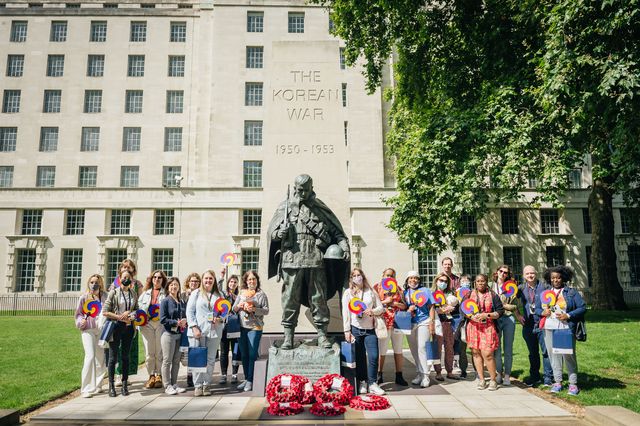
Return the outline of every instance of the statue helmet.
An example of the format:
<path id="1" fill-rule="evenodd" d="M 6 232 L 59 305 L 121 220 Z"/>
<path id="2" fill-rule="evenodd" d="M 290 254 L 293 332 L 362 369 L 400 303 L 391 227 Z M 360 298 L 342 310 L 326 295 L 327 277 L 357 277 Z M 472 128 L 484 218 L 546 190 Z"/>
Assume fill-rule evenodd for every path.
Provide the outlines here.
<path id="1" fill-rule="evenodd" d="M 324 259 L 339 260 L 343 259 L 344 254 L 344 250 L 338 245 L 336 244 L 332 244 L 326 250 L 324 255 Z"/>

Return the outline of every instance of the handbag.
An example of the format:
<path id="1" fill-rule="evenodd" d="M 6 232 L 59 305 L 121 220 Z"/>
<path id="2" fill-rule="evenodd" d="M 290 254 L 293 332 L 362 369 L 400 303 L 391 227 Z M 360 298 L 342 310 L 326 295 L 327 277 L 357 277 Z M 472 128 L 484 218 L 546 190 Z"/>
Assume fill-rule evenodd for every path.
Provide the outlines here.
<path id="1" fill-rule="evenodd" d="M 382 339 L 386 339 L 388 336 L 388 331 L 385 320 L 380 316 L 375 316 L 375 331 L 377 338 Z"/>
<path id="2" fill-rule="evenodd" d="M 238 314 L 231 314 L 227 316 L 226 331 L 227 339 L 236 339 L 240 337 L 240 322 Z"/>
<path id="3" fill-rule="evenodd" d="M 583 342 L 587 340 L 587 334 L 586 325 L 584 320 L 583 320 L 576 322 L 575 336 L 577 341 Z"/>
<path id="4" fill-rule="evenodd" d="M 107 319 L 101 312 L 97 319 L 96 324 L 98 329 L 102 330 L 107 320 Z"/>
<path id="5" fill-rule="evenodd" d="M 440 353 L 440 346 L 438 343 L 438 339 L 433 336 L 431 340 L 426 343 L 426 348 L 427 360 L 433 362 L 433 364 L 440 364 L 441 360 Z"/>
<path id="6" fill-rule="evenodd" d="M 207 358 L 208 354 L 206 345 L 203 347 L 189 347 L 188 352 L 188 371 L 194 373 L 206 373 L 207 369 Z"/>
<path id="7" fill-rule="evenodd" d="M 341 344 L 340 358 L 341 362 L 341 366 L 348 368 L 355 368 L 356 364 L 356 356 L 355 343 L 351 343 L 346 341 L 342 341 Z"/>
<path id="8" fill-rule="evenodd" d="M 556 354 L 573 354 L 573 334 L 570 329 L 554 329 L 552 337 L 552 349 L 551 353 Z"/>
<path id="9" fill-rule="evenodd" d="M 411 320 L 411 312 L 407 311 L 397 311 L 394 316 L 394 333 L 399 334 L 404 334 L 408 335 L 411 334 L 412 325 Z"/>
<path id="10" fill-rule="evenodd" d="M 113 333 L 115 329 L 116 325 L 116 321 L 112 320 L 105 320 L 104 326 L 103 326 L 98 344 L 101 348 L 108 348 L 109 344 L 113 339 Z"/>

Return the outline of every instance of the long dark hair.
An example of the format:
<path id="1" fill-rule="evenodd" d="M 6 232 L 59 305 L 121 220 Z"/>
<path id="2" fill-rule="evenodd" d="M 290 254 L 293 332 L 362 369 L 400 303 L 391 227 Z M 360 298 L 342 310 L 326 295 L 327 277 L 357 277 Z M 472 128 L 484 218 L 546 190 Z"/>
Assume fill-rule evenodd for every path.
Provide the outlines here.
<path id="1" fill-rule="evenodd" d="M 240 285 L 240 280 L 238 276 L 236 275 L 230 275 L 226 282 L 226 286 L 225 291 L 226 289 L 227 294 L 232 294 L 235 296 L 237 296 L 239 291 Z M 233 279 L 235 279 L 238 284 L 233 292 L 234 293 L 230 293 L 229 288 L 229 281 Z"/>
<path id="2" fill-rule="evenodd" d="M 256 270 L 249 270 L 243 274 L 240 286 L 241 289 L 245 289 L 247 288 L 247 284 L 246 283 L 248 278 L 251 273 L 255 276 L 257 282 L 256 291 L 260 291 L 261 287 L 260 280 L 260 278 Z"/>

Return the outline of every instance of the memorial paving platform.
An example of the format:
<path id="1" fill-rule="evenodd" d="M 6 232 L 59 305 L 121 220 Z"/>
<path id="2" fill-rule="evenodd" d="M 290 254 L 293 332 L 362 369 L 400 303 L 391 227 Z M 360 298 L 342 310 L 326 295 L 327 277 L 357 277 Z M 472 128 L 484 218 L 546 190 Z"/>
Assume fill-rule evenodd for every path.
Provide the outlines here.
<path id="1" fill-rule="evenodd" d="M 349 408 L 343 416 L 322 418 L 313 416 L 306 406 L 304 412 L 296 416 L 280 417 L 270 416 L 266 411 L 266 398 L 257 392 L 241 392 L 236 390 L 235 385 L 213 385 L 212 396 L 195 398 L 192 390 L 176 396 L 166 395 L 162 389 L 144 389 L 142 385 L 147 378 L 141 374 L 131 377 L 130 396 L 110 398 L 105 392 L 89 398 L 78 397 L 38 414 L 30 419 L 30 425 L 69 424 L 228 424 L 232 422 L 240 424 L 294 424 L 351 423 L 440 424 L 460 423 L 482 425 L 517 422 L 521 425 L 538 424 L 544 420 L 545 426 L 565 424 L 577 425 L 584 424 L 582 420 L 560 407 L 516 386 L 502 387 L 496 391 L 477 390 L 474 373 L 470 370 L 467 380 L 438 382 L 433 379 L 430 387 L 423 389 L 413 386 L 395 389 L 396 385 L 387 382 L 381 386 L 387 390 L 391 408 L 380 411 L 360 411 Z M 405 378 L 413 379 L 415 368 L 409 354 L 405 353 Z M 393 379 L 393 357 L 389 356 L 385 365 L 385 377 Z M 186 378 L 182 373 L 178 382 L 183 386 Z M 214 374 L 214 384 L 218 381 L 220 375 Z"/>

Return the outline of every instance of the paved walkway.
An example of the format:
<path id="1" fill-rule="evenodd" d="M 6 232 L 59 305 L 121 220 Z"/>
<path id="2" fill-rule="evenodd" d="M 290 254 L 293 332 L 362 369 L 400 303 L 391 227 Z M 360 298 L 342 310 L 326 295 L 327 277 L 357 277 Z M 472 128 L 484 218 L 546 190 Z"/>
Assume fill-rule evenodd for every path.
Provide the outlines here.
<path id="1" fill-rule="evenodd" d="M 214 396 L 193 398 L 193 390 L 177 396 L 166 396 L 160 389 L 146 390 L 141 387 L 147 376 L 132 376 L 131 396 L 111 398 L 103 393 L 88 399 L 78 397 L 31 418 L 32 424 L 66 424 L 119 423 L 129 425 L 147 423 L 227 423 L 240 420 L 244 424 L 293 422 L 308 423 L 345 423 L 401 421 L 403 425 L 419 420 L 423 423 L 440 423 L 463 422 L 467 424 L 491 424 L 516 421 L 522 425 L 539 423 L 544 420 L 546 426 L 558 424 L 580 424 L 580 420 L 567 411 L 524 390 L 514 386 L 502 387 L 494 392 L 476 389 L 473 371 L 469 373 L 469 380 L 436 382 L 426 389 L 415 388 L 405 389 L 399 393 L 391 392 L 388 396 L 392 407 L 386 410 L 373 412 L 359 411 L 348 408 L 345 414 L 337 418 L 318 418 L 310 414 L 307 408 L 303 414 L 283 418 L 270 416 L 265 412 L 266 404 L 264 397 L 250 393 L 230 392 L 231 388 L 214 387 Z M 413 364 L 408 353 L 405 371 L 409 373 Z M 389 361 L 385 367 L 393 368 L 392 356 Z M 392 378 L 394 372 L 388 371 L 385 377 Z M 390 390 L 394 385 L 388 384 L 382 387 Z M 179 381 L 183 384 L 186 377 L 182 376 Z"/>

